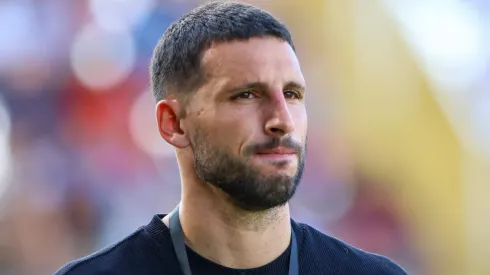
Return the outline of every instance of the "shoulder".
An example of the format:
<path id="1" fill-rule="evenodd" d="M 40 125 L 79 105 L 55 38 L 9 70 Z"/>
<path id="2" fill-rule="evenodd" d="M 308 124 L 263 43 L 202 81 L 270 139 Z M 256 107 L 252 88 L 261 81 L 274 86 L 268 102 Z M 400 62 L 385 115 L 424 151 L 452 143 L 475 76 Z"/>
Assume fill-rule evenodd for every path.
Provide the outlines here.
<path id="1" fill-rule="evenodd" d="M 85 257 L 73 261 L 68 263 L 64 266 L 54 273 L 54 275 L 105 274 L 103 275 L 121 274 L 121 270 L 128 272 L 127 268 L 135 265 L 130 262 L 137 261 L 149 254 L 152 250 L 151 244 L 145 239 L 148 239 L 144 235 L 144 229 L 142 227 L 122 240 Z"/>
<path id="2" fill-rule="evenodd" d="M 324 265 L 328 270 L 345 274 L 408 274 L 398 264 L 386 257 L 365 251 L 350 245 L 340 240 L 325 234 L 308 225 L 301 223 L 293 222 L 293 226 L 298 236 L 298 243 L 303 251 L 300 251 L 308 261 L 313 260 Z"/>

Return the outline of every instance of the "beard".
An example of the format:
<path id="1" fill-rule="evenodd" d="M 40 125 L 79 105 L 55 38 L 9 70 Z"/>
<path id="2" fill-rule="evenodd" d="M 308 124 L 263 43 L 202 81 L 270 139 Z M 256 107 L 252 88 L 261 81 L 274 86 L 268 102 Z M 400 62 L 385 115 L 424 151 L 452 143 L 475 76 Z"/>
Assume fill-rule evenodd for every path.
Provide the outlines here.
<path id="1" fill-rule="evenodd" d="M 222 146 L 216 146 L 212 145 L 210 137 L 201 129 L 197 129 L 196 133 L 191 144 L 194 155 L 194 168 L 199 178 L 224 192 L 238 208 L 251 212 L 256 212 L 265 210 L 284 205 L 293 197 L 300 182 L 303 172 L 305 160 L 306 148 L 306 143 L 302 145 L 294 141 L 290 138 L 283 139 L 276 137 L 271 138 L 268 142 L 260 144 L 251 145 L 244 148 L 245 157 L 237 156 Z M 271 149 L 281 146 L 295 150 L 298 157 L 298 163 L 296 172 L 294 176 L 290 176 L 282 174 L 270 175 L 265 175 L 256 167 L 250 163 L 248 157 L 253 156 L 257 151 L 265 149 Z M 278 166 L 285 166 L 289 163 L 286 161 L 273 163 Z"/>

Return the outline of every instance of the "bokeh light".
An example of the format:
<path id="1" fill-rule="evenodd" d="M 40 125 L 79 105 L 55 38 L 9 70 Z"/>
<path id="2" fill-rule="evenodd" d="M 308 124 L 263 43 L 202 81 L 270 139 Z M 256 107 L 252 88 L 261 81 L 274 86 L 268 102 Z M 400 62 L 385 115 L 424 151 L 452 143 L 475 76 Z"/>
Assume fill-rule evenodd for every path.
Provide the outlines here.
<path id="1" fill-rule="evenodd" d="M 384 1 L 400 23 L 408 42 L 415 50 L 416 54 L 438 88 L 446 92 L 464 92 L 480 77 L 484 74 L 489 53 L 489 45 L 482 22 L 476 10 L 468 2 L 459 0 L 433 1 L 413 0 L 409 1 Z"/>
<path id="2" fill-rule="evenodd" d="M 117 84 L 128 76 L 131 72 L 135 64 L 136 56 L 135 42 L 130 32 L 126 30 L 111 31 L 101 28 L 95 24 L 89 24 L 82 29 L 75 38 L 71 50 L 71 62 L 72 68 L 77 78 L 85 85 L 96 90 L 103 90 Z"/>

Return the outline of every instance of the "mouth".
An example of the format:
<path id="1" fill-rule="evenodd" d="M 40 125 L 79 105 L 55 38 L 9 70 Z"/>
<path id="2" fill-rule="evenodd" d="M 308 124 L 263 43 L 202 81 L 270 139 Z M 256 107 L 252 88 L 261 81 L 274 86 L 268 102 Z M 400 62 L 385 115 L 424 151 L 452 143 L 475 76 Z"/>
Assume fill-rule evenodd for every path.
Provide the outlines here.
<path id="1" fill-rule="evenodd" d="M 289 160 L 293 159 L 297 157 L 297 152 L 293 149 L 288 148 L 284 147 L 276 147 L 278 148 L 260 150 L 254 155 L 257 157 L 265 159 L 276 160 Z"/>

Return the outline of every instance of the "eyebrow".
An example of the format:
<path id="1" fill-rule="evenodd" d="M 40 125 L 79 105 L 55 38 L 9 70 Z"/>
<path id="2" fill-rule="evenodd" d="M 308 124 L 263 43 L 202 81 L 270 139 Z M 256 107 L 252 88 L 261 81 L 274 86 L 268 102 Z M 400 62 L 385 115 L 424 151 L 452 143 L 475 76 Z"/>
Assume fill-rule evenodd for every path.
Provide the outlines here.
<path id="1" fill-rule="evenodd" d="M 238 86 L 233 88 L 232 90 L 235 91 L 250 89 L 267 89 L 268 85 L 262 82 L 252 82 L 244 85 Z M 300 92 L 304 93 L 306 89 L 304 85 L 302 85 L 297 82 L 293 81 L 288 81 L 284 86 L 284 88 L 297 90 Z"/>
<path id="2" fill-rule="evenodd" d="M 306 87 L 305 86 L 298 83 L 294 81 L 288 81 L 284 87 L 287 88 L 294 89 L 299 91 L 303 93 L 306 91 Z"/>

